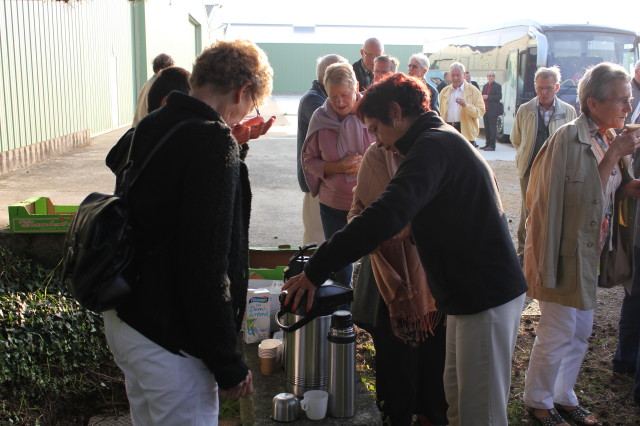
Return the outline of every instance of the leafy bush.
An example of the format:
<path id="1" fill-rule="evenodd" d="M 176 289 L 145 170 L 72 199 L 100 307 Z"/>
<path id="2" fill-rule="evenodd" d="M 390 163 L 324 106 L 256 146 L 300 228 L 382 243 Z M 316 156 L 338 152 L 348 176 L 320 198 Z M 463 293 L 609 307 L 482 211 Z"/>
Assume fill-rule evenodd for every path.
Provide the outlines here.
<path id="1" fill-rule="evenodd" d="M 105 341 L 101 316 L 82 308 L 60 284 L 59 269 L 47 270 L 0 247 L 0 395 L 2 400 L 0 423 L 35 424 L 83 424 L 99 404 L 110 405 L 114 398 L 122 403 L 123 385 L 122 375 L 113 360 Z"/>

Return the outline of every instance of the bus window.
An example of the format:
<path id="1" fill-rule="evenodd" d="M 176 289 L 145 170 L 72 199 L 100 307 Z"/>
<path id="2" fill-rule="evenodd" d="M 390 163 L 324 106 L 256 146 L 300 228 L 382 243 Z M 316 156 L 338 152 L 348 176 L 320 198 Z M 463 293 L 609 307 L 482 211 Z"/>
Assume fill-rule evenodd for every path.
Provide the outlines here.
<path id="1" fill-rule="evenodd" d="M 524 103 L 536 96 L 534 85 L 534 75 L 537 68 L 536 64 L 537 48 L 530 48 L 520 53 L 518 73 L 518 93 L 516 109 L 523 103 Z"/>

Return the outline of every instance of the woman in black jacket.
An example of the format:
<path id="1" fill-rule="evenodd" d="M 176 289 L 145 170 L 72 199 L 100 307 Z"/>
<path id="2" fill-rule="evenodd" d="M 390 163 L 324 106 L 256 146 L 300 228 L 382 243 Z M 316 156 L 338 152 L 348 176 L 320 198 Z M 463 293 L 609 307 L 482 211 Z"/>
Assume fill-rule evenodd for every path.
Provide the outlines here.
<path id="1" fill-rule="evenodd" d="M 130 209 L 134 228 L 139 276 L 133 296 L 116 309 L 105 313 L 105 329 L 109 345 L 118 364 L 124 372 L 133 423 L 137 425 L 218 424 L 218 386 L 223 396 L 238 398 L 252 393 L 252 376 L 236 347 L 236 336 L 246 297 L 248 273 L 248 232 L 251 196 L 247 170 L 243 160 L 248 146 L 240 146 L 233 133 L 246 142 L 252 129 L 239 122 L 271 94 L 272 70 L 263 51 L 249 41 L 218 42 L 208 48 L 197 58 L 190 80 L 191 95 L 175 92 L 170 94 L 164 107 L 152 113 L 140 122 L 136 129 L 131 157 L 134 165 L 144 161 L 158 141 L 180 122 L 191 120 L 171 135 L 154 156 L 130 190 Z M 274 119 L 257 125 L 253 136 L 264 133 Z"/>
<path id="2" fill-rule="evenodd" d="M 433 111 L 423 113 L 424 89 L 412 77 L 396 74 L 368 88 L 357 107 L 357 114 L 377 140 L 378 145 L 400 153 L 404 159 L 382 195 L 316 251 L 301 274 L 288 280 L 283 289 L 288 291 L 286 302 L 296 307 L 305 291 L 311 304 L 317 286 L 324 282 L 330 273 L 372 251 L 383 242 L 395 236 L 409 224 L 422 263 L 428 275 L 429 286 L 439 311 L 447 315 L 446 352 L 444 387 L 449 408 L 447 415 L 450 424 L 507 426 L 506 414 L 511 374 L 511 361 L 527 286 L 510 236 L 493 173 L 487 163 L 467 141 Z"/>

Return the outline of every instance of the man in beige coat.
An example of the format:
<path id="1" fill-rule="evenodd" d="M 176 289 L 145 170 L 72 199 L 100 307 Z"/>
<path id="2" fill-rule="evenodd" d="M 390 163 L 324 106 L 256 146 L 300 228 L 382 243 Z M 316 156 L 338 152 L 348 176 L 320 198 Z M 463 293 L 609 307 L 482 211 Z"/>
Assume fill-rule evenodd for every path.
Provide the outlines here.
<path id="1" fill-rule="evenodd" d="M 534 84 L 537 96 L 530 101 L 520 106 L 517 112 L 511 135 L 511 140 L 516 150 L 515 162 L 520 180 L 521 192 L 521 212 L 518 230 L 518 254 L 522 264 L 526 232 L 525 225 L 528 214 L 525 204 L 526 194 L 529 181 L 530 172 L 533 162 L 546 139 L 560 127 L 573 120 L 577 117 L 576 111 L 572 106 L 556 97 L 560 84 L 561 77 L 559 68 L 554 66 L 550 68 L 542 67 L 537 70 L 534 77 Z"/>
<path id="2" fill-rule="evenodd" d="M 174 66 L 174 61 L 172 57 L 163 53 L 153 59 L 152 66 L 154 74 L 142 87 L 139 94 L 133 121 L 132 122 L 132 127 L 136 127 L 141 120 L 148 114 L 148 94 L 151 87 L 157 78 L 160 72 L 164 69 Z"/>
<path id="3" fill-rule="evenodd" d="M 485 107 L 481 92 L 477 88 L 470 84 L 466 83 L 464 76 L 465 68 L 461 63 L 455 62 L 450 67 L 449 71 L 452 83 L 444 88 L 439 95 L 439 99 L 441 115 L 444 121 L 456 128 L 468 141 L 475 141 L 479 133 L 479 120 L 485 113 Z"/>

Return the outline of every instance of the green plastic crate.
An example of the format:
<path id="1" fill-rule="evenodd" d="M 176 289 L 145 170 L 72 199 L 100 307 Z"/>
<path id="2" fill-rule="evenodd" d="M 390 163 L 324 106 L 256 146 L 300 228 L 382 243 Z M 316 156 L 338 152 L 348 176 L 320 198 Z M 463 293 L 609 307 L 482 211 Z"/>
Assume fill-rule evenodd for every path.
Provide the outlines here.
<path id="1" fill-rule="evenodd" d="M 32 197 L 20 203 L 13 204 L 8 207 L 9 215 L 9 223 L 10 231 L 16 233 L 66 233 L 77 211 L 78 206 L 74 206 L 54 205 L 48 197 Z"/>

